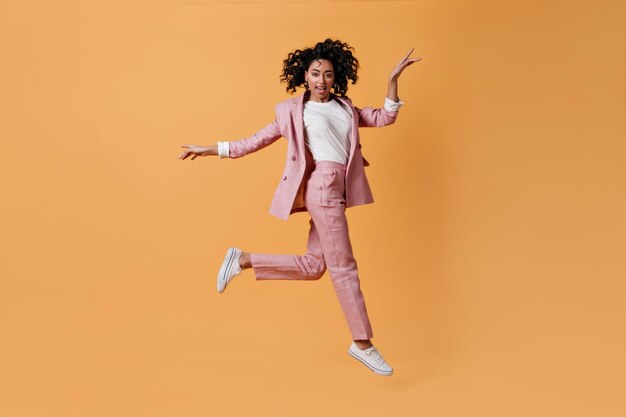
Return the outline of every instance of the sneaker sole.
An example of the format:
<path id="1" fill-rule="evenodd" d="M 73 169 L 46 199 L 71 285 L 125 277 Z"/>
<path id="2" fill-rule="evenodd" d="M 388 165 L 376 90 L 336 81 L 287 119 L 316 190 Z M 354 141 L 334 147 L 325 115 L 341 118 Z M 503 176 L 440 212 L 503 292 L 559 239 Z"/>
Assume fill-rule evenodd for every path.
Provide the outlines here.
<path id="1" fill-rule="evenodd" d="M 391 371 L 382 371 L 378 369 L 374 368 L 369 364 L 363 360 L 349 349 L 348 352 L 351 356 L 366 366 L 375 373 L 379 375 L 387 376 L 391 376 L 393 374 L 393 370 Z"/>
<path id="2" fill-rule="evenodd" d="M 229 248 L 223 262 L 218 274 L 217 285 L 217 289 L 219 293 L 222 293 L 226 287 L 226 279 L 230 274 L 231 270 L 233 266 L 233 262 L 238 252 L 233 248 Z"/>

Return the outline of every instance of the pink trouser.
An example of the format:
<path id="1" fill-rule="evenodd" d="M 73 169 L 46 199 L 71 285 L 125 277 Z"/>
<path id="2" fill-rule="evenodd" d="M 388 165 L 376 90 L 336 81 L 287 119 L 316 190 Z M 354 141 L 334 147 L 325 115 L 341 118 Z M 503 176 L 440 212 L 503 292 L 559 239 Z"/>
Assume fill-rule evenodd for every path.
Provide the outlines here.
<path id="1" fill-rule="evenodd" d="M 251 253 L 250 258 L 257 280 L 319 280 L 328 268 L 335 291 L 352 335 L 353 340 L 366 340 L 372 338 L 373 334 L 359 280 L 356 261 L 353 255 L 345 212 L 345 165 L 330 161 L 319 161 L 316 165 L 307 182 L 305 200 L 307 209 L 311 217 L 307 248 L 305 255 L 278 255 Z"/>

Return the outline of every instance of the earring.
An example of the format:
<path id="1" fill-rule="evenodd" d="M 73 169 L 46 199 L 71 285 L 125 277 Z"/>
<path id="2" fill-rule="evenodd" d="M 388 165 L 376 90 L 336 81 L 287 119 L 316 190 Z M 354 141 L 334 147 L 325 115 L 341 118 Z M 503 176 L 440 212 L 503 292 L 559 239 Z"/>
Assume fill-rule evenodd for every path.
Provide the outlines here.
<path id="1" fill-rule="evenodd" d="M 308 82 L 306 81 L 304 81 L 304 83 L 305 89 L 307 89 L 308 91 L 309 87 Z"/>
<path id="2" fill-rule="evenodd" d="M 339 87 L 337 84 L 333 84 L 333 87 L 334 91 L 337 91 Z"/>

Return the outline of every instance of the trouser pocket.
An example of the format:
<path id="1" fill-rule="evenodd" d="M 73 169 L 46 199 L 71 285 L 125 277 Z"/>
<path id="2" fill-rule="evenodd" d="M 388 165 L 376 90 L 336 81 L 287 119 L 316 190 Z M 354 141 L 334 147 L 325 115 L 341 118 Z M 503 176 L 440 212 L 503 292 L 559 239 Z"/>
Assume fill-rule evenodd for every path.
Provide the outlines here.
<path id="1" fill-rule="evenodd" d="M 322 189 L 320 195 L 320 204 L 325 215 L 327 222 L 329 231 L 336 231 L 345 230 L 347 226 L 345 214 L 345 201 L 344 190 L 345 188 L 343 182 L 345 177 L 336 169 L 332 168 L 322 174 Z"/>
<path id="2" fill-rule="evenodd" d="M 329 231 L 338 231 L 347 230 L 347 220 L 345 214 L 345 202 L 342 200 L 325 200 L 321 206 L 324 213 L 326 219 L 327 225 Z"/>

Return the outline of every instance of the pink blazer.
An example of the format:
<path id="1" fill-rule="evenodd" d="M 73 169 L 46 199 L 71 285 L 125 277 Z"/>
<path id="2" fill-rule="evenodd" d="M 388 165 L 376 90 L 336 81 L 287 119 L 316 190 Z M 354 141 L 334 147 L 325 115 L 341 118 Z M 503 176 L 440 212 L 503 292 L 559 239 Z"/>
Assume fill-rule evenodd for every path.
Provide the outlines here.
<path id="1" fill-rule="evenodd" d="M 288 146 L 286 161 L 282 176 L 274 195 L 269 213 L 285 220 L 294 212 L 306 211 L 304 196 L 306 179 L 314 167 L 314 162 L 310 153 L 306 147 L 303 117 L 304 102 L 310 93 L 306 92 L 299 96 L 287 99 L 277 105 L 275 109 L 275 120 L 250 137 L 243 139 L 229 142 L 229 158 L 238 158 L 268 146 L 281 137 L 287 138 Z M 396 120 L 398 113 L 379 108 L 365 107 L 361 109 L 354 106 L 348 97 L 332 96 L 352 111 L 352 129 L 350 150 L 346 176 L 346 207 L 373 203 L 373 196 L 363 167 L 369 165 L 362 155 L 358 127 L 380 127 L 391 124 Z"/>

